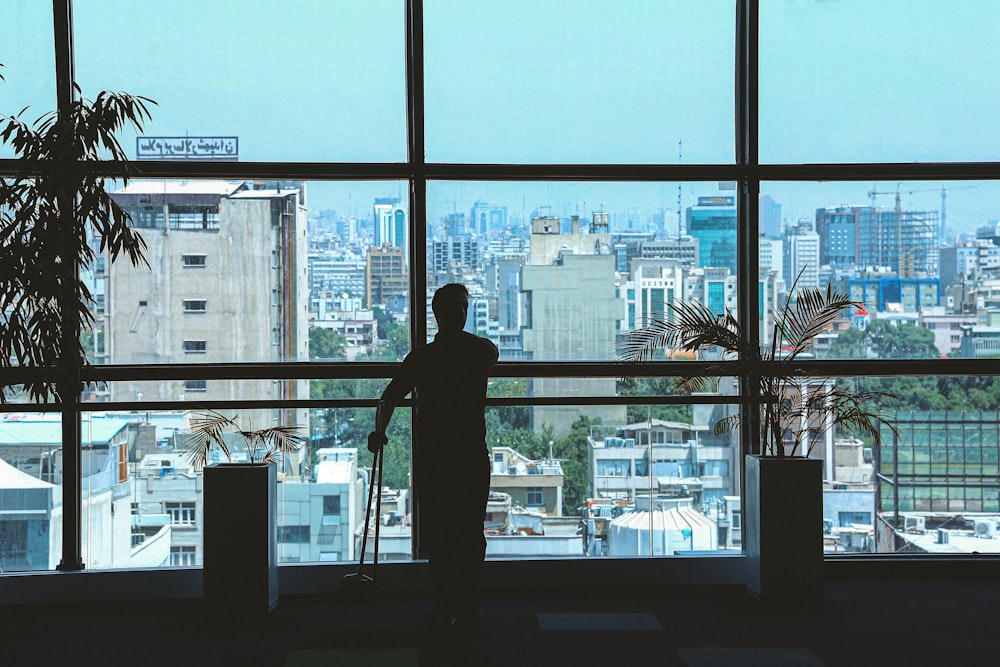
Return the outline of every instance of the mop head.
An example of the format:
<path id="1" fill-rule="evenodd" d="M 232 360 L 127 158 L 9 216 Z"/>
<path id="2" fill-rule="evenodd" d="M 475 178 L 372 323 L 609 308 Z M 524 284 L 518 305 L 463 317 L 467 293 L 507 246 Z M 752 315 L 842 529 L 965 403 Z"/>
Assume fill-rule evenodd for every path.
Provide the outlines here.
<path id="1" fill-rule="evenodd" d="M 363 574 L 351 574 L 343 577 L 339 593 L 340 596 L 351 599 L 364 599 L 372 597 L 376 591 L 376 583 L 374 579 L 367 575 Z"/>

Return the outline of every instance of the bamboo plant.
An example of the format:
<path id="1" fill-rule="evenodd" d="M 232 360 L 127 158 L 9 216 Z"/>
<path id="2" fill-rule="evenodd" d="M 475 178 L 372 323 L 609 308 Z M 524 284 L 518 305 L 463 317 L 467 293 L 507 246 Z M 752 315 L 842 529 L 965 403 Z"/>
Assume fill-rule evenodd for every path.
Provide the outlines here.
<path id="1" fill-rule="evenodd" d="M 82 98 L 79 87 L 74 86 L 78 95 L 66 110 L 49 112 L 32 123 L 23 120 L 27 107 L 15 115 L 0 115 L 0 142 L 14 151 L 19 172 L 0 179 L 0 368 L 28 367 L 50 373 L 55 369 L 88 363 L 80 339 L 80 332 L 93 328 L 93 295 L 80 274 L 105 252 L 111 261 L 125 254 L 133 265 L 149 265 L 144 256 L 146 245 L 139 233 L 132 228 L 130 216 L 107 194 L 105 177 L 98 174 L 97 167 L 121 182 L 127 182 L 129 161 L 116 136 L 127 125 L 139 132 L 151 118 L 149 108 L 155 101 L 123 92 L 102 91 L 92 100 Z M 41 402 L 60 398 L 57 382 L 40 373 L 22 383 L 27 396 Z M 5 400 L 7 388 L 20 383 L 7 380 L 0 387 L 0 401 Z"/>
<path id="2" fill-rule="evenodd" d="M 835 428 L 861 436 L 877 448 L 881 443 L 881 424 L 895 431 L 894 423 L 879 412 L 877 406 L 896 397 L 884 392 L 857 389 L 851 383 L 802 373 L 796 367 L 796 361 L 811 354 L 815 337 L 830 330 L 845 309 L 861 307 L 846 295 L 831 289 L 806 288 L 796 291 L 794 285 L 780 308 L 774 310 L 770 342 L 763 346 L 753 345 L 736 316 L 728 309 L 720 316 L 700 302 L 684 300 L 667 304 L 663 317 L 650 318 L 643 327 L 632 330 L 616 345 L 618 359 L 627 364 L 652 361 L 660 351 L 696 353 L 712 348 L 721 350 L 724 360 L 733 360 L 741 377 L 754 378 L 761 401 L 760 437 L 762 456 L 809 456 L 819 437 Z M 705 390 L 717 385 L 718 378 L 695 373 L 678 377 L 674 382 L 676 389 L 686 392 Z M 743 415 L 735 413 L 717 422 L 713 430 L 717 436 L 738 429 Z"/>

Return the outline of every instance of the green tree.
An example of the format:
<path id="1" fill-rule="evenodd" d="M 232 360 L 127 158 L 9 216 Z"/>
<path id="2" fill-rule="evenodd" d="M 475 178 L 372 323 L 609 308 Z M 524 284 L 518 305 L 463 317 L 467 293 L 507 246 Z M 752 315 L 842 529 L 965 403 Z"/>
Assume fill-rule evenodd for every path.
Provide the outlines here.
<path id="1" fill-rule="evenodd" d="M 385 339 L 389 331 L 394 327 L 398 326 L 389 313 L 384 309 L 378 306 L 373 306 L 372 310 L 377 326 L 378 334 L 378 338 Z"/>
<path id="2" fill-rule="evenodd" d="M 487 408 L 487 415 L 488 433 L 493 435 L 487 439 L 490 444 L 495 442 L 495 431 L 506 430 L 528 429 L 530 422 L 530 409 L 525 405 L 506 405 Z M 488 394 L 492 398 L 521 398 L 527 396 L 527 381 L 522 378 L 495 378 L 490 380 Z"/>
<path id="3" fill-rule="evenodd" d="M 344 335 L 331 329 L 312 326 L 309 330 L 309 359 L 314 360 L 346 360 L 347 339 Z"/>
<path id="4" fill-rule="evenodd" d="M 941 356 L 934 343 L 934 335 L 930 330 L 908 323 L 896 325 L 880 320 L 876 320 L 870 324 L 865 333 L 866 337 L 870 341 L 872 349 L 878 358 L 935 358 Z"/>
<path id="5" fill-rule="evenodd" d="M 649 419 L 655 419 L 692 424 L 692 405 L 647 405 L 637 404 L 627 406 L 627 423 L 635 423 Z M 672 378 L 662 377 L 658 378 L 639 378 L 626 382 L 619 383 L 619 395 L 643 397 L 676 395 L 680 393 L 675 386 Z"/>
<path id="6" fill-rule="evenodd" d="M 569 434 L 554 443 L 555 458 L 560 461 L 564 476 L 563 493 L 563 514 L 569 516 L 577 515 L 577 508 L 583 506 L 589 496 L 590 482 L 588 465 L 588 438 L 590 434 L 590 427 L 602 423 L 599 419 L 594 420 L 582 414 L 572 425 Z"/>
<path id="7" fill-rule="evenodd" d="M 395 325 L 386 338 L 387 342 L 386 348 L 392 356 L 394 360 L 401 361 L 408 353 L 410 349 L 410 337 L 408 328 L 400 325 Z"/>
<path id="8" fill-rule="evenodd" d="M 864 330 L 856 327 L 849 327 L 848 329 L 841 331 L 827 353 L 827 358 L 854 359 L 862 359 L 867 358 L 869 339 Z"/>
<path id="9" fill-rule="evenodd" d="M 314 413 L 317 418 L 312 425 L 313 437 L 332 435 L 333 424 L 337 424 L 341 446 L 356 446 L 358 453 L 358 466 L 371 467 L 373 457 L 367 449 L 367 436 L 374 428 L 375 408 L 326 408 Z M 387 487 L 407 488 L 409 482 L 411 441 L 411 430 L 409 409 L 399 408 L 395 412 L 388 429 L 389 445 L 385 450 L 383 482 Z M 310 396 L 315 399 L 345 399 L 349 398 L 378 399 L 387 381 L 378 379 L 332 379 L 328 380 L 313 380 L 310 384 Z"/>

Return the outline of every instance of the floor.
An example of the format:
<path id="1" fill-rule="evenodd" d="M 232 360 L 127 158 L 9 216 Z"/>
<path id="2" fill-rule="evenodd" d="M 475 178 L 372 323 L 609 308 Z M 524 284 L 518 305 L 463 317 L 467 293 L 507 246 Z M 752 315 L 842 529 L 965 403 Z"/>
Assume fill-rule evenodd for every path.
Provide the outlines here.
<path id="1" fill-rule="evenodd" d="M 427 626 L 421 618 L 429 603 L 422 594 L 377 592 L 368 599 L 345 599 L 339 595 L 284 597 L 267 619 L 209 618 L 199 600 L 89 604 L 0 608 L 0 665 L 146 665 L 351 666 L 508 665 L 515 666 L 663 666 L 714 667 L 1000 665 L 1000 645 L 992 643 L 1000 613 L 1000 579 L 973 580 L 828 581 L 823 605 L 809 609 L 773 608 L 756 601 L 738 587 L 681 587 L 635 590 L 520 590 L 486 595 L 479 628 L 460 635 Z"/>

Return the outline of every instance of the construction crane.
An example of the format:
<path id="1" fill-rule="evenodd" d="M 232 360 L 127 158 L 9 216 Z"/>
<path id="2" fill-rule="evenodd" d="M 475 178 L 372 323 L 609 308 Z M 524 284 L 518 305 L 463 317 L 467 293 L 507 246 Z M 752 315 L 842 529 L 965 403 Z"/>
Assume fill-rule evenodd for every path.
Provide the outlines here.
<path id="1" fill-rule="evenodd" d="M 914 277 L 915 270 L 912 259 L 916 249 L 911 246 L 904 247 L 901 200 L 901 193 L 905 192 L 911 195 L 916 193 L 941 191 L 941 204 L 938 237 L 938 243 L 942 243 L 945 235 L 947 185 L 940 188 L 928 188 L 903 190 L 898 183 L 895 192 L 882 192 L 874 189 L 868 192 L 872 209 L 876 209 L 876 197 L 880 195 L 895 195 L 893 239 L 898 253 L 899 271 L 901 277 Z M 952 190 L 963 189 L 975 189 L 975 185 L 951 187 Z"/>

